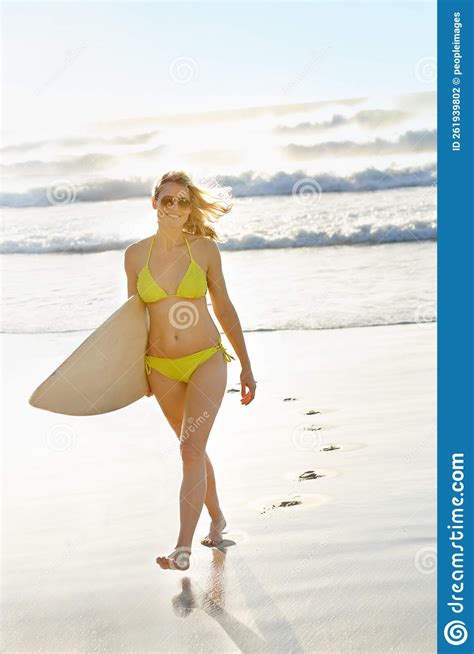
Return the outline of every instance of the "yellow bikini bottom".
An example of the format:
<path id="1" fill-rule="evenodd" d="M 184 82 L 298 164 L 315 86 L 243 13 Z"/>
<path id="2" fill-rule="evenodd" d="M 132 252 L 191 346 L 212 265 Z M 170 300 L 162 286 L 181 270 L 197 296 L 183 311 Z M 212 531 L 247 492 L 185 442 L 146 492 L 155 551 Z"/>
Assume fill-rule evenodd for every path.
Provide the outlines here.
<path id="1" fill-rule="evenodd" d="M 230 362 L 230 360 L 235 358 L 227 352 L 220 339 L 217 345 L 191 354 L 176 358 L 157 357 L 149 355 L 145 355 L 145 366 L 146 374 L 149 375 L 153 369 L 170 378 L 179 381 L 189 382 L 190 377 L 196 369 L 220 349 L 223 353 L 226 362 Z"/>

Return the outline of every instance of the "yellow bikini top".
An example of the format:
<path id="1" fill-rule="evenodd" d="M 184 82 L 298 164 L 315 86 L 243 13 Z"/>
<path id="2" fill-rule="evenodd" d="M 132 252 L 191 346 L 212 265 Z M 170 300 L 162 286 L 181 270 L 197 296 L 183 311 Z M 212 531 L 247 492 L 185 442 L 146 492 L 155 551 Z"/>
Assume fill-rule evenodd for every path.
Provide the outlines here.
<path id="1" fill-rule="evenodd" d="M 140 272 L 137 279 L 137 286 L 138 294 L 145 303 L 152 303 L 170 297 L 197 298 L 205 296 L 207 289 L 207 281 L 206 274 L 194 259 L 191 250 L 188 240 L 184 237 L 190 257 L 190 262 L 187 270 L 179 285 L 175 294 L 167 294 L 156 282 L 151 273 L 149 266 L 149 261 L 156 234 L 155 234 L 152 239 L 147 258 L 146 264 Z"/>

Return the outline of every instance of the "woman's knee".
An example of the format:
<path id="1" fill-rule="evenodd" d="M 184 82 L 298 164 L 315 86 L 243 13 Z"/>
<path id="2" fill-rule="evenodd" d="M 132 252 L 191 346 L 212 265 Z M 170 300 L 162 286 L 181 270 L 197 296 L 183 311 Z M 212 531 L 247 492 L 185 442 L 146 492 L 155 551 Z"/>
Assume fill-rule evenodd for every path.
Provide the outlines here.
<path id="1" fill-rule="evenodd" d="M 190 439 L 186 439 L 184 440 L 180 439 L 180 452 L 182 461 L 184 465 L 192 466 L 201 465 L 206 466 L 206 454 L 205 450 L 200 447 Z"/>

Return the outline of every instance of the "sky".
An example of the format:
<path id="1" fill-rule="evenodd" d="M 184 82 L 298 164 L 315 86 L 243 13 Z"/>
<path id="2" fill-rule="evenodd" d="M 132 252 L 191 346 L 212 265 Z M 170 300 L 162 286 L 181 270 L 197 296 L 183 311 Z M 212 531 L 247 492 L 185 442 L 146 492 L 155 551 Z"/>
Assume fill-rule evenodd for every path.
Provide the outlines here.
<path id="1" fill-rule="evenodd" d="M 368 95 L 381 98 L 392 94 L 436 90 L 436 76 L 428 74 L 436 56 L 436 2 L 337 2 L 170 2 L 3 2 L 3 107 L 2 130 L 7 140 L 37 135 L 39 130 L 46 135 L 92 121 L 175 114 L 240 107 L 290 104 Z M 421 61 L 428 71 L 424 78 L 415 72 Z"/>

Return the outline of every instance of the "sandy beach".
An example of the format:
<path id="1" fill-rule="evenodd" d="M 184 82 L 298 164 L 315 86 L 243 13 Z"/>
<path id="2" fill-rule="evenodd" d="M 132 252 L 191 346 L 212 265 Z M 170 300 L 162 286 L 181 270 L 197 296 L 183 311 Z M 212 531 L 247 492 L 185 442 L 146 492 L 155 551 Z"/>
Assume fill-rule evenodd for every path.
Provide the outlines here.
<path id="1" fill-rule="evenodd" d="M 429 653 L 435 651 L 435 553 L 436 465 L 435 365 L 436 329 L 435 323 L 346 329 L 254 332 L 245 335 L 258 385 L 258 396 L 248 408 L 239 405 L 239 363 L 229 365 L 227 392 L 208 444 L 227 524 L 225 547 L 210 549 L 198 543 L 207 532 L 209 519 L 204 507 L 195 536 L 191 568 L 187 572 L 163 571 L 155 564 L 155 556 L 172 551 L 178 528 L 178 494 L 182 475 L 178 444 L 154 398 L 145 398 L 123 410 L 97 417 L 75 418 L 41 411 L 27 405 L 30 392 L 87 336 L 86 332 L 58 334 L 2 334 L 4 369 L 2 553 L 3 571 L 3 652 L 208 652 Z"/>
<path id="2" fill-rule="evenodd" d="M 73 20 L 67 3 L 30 3 L 28 11 L 12 1 L 4 7 L 5 96 L 2 137 L 0 273 L 3 283 L 0 341 L 2 358 L 1 521 L 2 622 L 0 652 L 7 654 L 295 654 L 434 654 L 437 644 L 437 363 L 438 143 L 450 141 L 438 134 L 437 7 L 431 3 L 252 3 L 250 14 L 238 3 L 187 3 L 184 13 L 173 3 L 99 3 L 75 3 Z M 195 533 L 189 570 L 163 570 L 155 560 L 174 551 L 178 536 L 182 463 L 179 444 L 154 395 L 107 415 L 73 417 L 31 407 L 30 394 L 127 300 L 147 261 L 156 297 L 169 294 L 203 304 L 205 272 L 209 315 L 221 333 L 231 303 L 237 312 L 257 386 L 255 400 L 242 406 L 239 359 L 229 361 L 226 392 L 207 444 L 227 525 L 220 547 L 202 546 L 211 522 L 204 505 Z M 462 251 L 469 222 L 449 227 Z M 158 233 L 157 243 L 145 255 L 145 241 Z M 184 247 L 180 232 L 190 235 L 190 249 Z M 225 333 L 223 347 L 237 355 Z M 201 237 L 214 239 L 218 254 Z"/>

